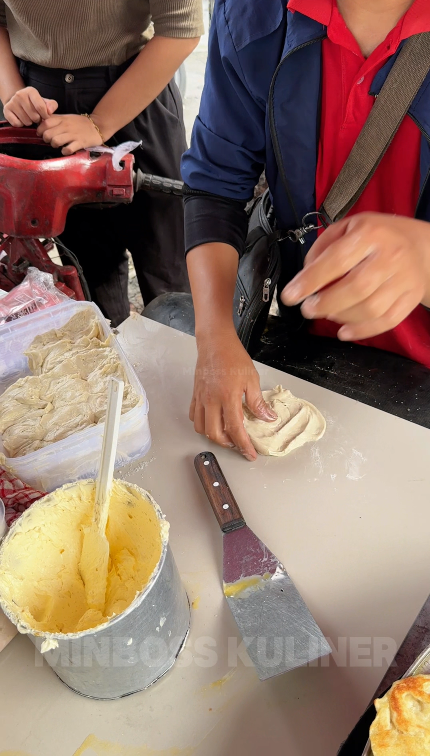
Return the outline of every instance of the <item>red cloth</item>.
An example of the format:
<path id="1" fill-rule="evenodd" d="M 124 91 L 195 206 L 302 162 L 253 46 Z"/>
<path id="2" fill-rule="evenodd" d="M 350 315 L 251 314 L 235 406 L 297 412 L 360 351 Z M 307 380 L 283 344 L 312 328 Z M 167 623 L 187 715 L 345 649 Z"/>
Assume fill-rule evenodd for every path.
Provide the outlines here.
<path id="1" fill-rule="evenodd" d="M 6 524 L 10 527 L 12 524 L 35 501 L 47 494 L 33 489 L 25 484 L 4 468 L 0 467 L 0 497 L 5 505 L 6 515 Z"/>
<path id="2" fill-rule="evenodd" d="M 374 52 L 365 60 L 354 37 L 347 27 L 337 7 L 336 0 L 290 0 L 288 8 L 306 15 L 327 26 L 328 38 L 322 42 L 322 93 L 320 138 L 316 182 L 316 206 L 321 206 L 347 158 L 372 108 L 375 99 L 368 94 L 374 77 L 390 56 L 395 53 L 401 41 L 414 34 L 430 30 L 430 3 L 426 0 L 416 0 L 409 10 Z M 414 217 L 419 194 L 421 133 L 412 119 L 406 117 L 371 180 L 350 214 L 370 211 Z M 398 353 L 430 367 L 430 313 L 420 305 L 396 329 L 358 343 Z M 324 320 L 316 320 L 312 325 L 311 331 L 317 335 L 336 337 L 340 325 Z"/>

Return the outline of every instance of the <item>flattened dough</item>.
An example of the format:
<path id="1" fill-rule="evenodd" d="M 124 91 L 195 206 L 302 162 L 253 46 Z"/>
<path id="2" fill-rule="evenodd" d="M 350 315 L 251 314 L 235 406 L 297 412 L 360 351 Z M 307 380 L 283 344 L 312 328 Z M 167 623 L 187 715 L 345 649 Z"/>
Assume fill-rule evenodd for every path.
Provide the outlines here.
<path id="1" fill-rule="evenodd" d="M 296 398 L 291 392 L 278 385 L 273 390 L 263 391 L 263 396 L 265 400 L 277 414 L 278 418 L 275 422 L 267 422 L 256 418 L 244 404 L 244 425 L 257 452 L 262 455 L 279 456 L 284 456 L 308 442 L 320 439 L 324 434 L 326 427 L 326 422 L 323 416 L 315 406 L 305 400 Z"/>

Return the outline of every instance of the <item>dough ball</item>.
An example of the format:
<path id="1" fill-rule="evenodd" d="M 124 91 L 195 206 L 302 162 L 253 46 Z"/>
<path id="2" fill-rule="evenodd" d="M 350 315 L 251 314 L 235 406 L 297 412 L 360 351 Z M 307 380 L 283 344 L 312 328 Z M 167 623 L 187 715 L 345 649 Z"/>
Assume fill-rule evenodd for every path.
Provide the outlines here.
<path id="1" fill-rule="evenodd" d="M 277 414 L 278 418 L 275 422 L 267 422 L 256 418 L 244 404 L 244 425 L 257 452 L 262 455 L 279 456 L 284 456 L 297 448 L 310 441 L 315 441 L 323 437 L 326 427 L 326 422 L 323 416 L 315 406 L 304 400 L 296 398 L 291 392 L 279 385 L 272 390 L 263 391 L 263 396 L 265 400 Z"/>

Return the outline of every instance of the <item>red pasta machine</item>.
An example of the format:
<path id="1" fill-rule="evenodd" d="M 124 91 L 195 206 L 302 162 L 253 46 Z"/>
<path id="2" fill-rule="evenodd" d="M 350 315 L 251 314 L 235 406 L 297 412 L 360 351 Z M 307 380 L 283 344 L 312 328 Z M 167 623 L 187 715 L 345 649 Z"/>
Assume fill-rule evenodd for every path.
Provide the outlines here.
<path id="1" fill-rule="evenodd" d="M 30 265 L 53 275 L 57 287 L 69 296 L 81 301 L 90 297 L 78 262 L 73 253 L 60 246 L 63 259 L 67 257 L 71 264 L 57 265 L 49 255 L 54 242 L 64 229 L 68 212 L 76 205 L 110 206 L 114 204 L 131 202 L 135 191 L 141 189 L 161 191 L 174 194 L 182 194 L 182 182 L 152 176 L 134 170 L 134 157 L 130 153 L 121 159 L 121 171 L 114 170 L 110 153 L 100 153 L 83 150 L 71 156 L 62 156 L 61 151 L 50 147 L 38 136 L 34 128 L 14 128 L 6 123 L 0 123 L 0 289 L 9 291 L 23 280 Z"/>

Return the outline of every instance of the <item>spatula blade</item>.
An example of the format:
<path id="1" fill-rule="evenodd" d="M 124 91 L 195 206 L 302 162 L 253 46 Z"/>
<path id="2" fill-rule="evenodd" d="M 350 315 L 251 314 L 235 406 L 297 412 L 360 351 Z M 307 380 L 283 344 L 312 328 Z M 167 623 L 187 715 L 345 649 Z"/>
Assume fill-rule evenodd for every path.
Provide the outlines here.
<path id="1" fill-rule="evenodd" d="M 275 556 L 246 525 L 245 527 L 224 535 L 224 592 L 249 654 L 261 681 L 304 665 L 330 653 L 330 647 L 284 567 Z"/>
<path id="2" fill-rule="evenodd" d="M 254 664 L 260 679 L 264 680 L 304 665 L 330 653 L 330 647 L 284 567 L 277 558 L 257 537 L 248 527 L 224 476 L 216 458 L 211 452 L 204 452 L 195 457 L 195 467 L 218 522 L 223 532 L 224 549 L 223 566 L 224 593 L 243 638 L 250 658 Z"/>

